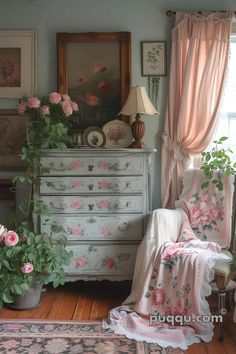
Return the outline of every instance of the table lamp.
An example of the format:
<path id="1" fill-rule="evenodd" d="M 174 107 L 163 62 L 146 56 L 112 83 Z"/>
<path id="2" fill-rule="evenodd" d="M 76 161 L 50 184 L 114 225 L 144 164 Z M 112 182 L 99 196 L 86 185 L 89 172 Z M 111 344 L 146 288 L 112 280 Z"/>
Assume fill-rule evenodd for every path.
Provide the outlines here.
<path id="1" fill-rule="evenodd" d="M 151 115 L 158 113 L 149 98 L 145 87 L 136 86 L 130 88 L 129 95 L 125 104 L 119 114 L 127 115 L 131 115 L 135 114 L 135 120 L 132 124 L 131 128 L 132 134 L 135 140 L 130 147 L 135 148 L 144 148 L 145 144 L 141 140 L 143 137 L 145 130 L 145 126 L 144 122 L 140 118 L 140 114 Z"/>

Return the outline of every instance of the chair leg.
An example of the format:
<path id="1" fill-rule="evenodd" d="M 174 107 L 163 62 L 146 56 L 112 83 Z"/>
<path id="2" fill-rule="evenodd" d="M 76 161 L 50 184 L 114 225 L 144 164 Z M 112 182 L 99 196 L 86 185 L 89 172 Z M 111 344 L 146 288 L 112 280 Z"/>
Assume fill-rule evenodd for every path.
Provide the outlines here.
<path id="1" fill-rule="evenodd" d="M 218 301 L 218 305 L 219 313 L 222 317 L 222 319 L 224 318 L 225 312 L 224 314 L 226 303 L 226 293 L 224 292 L 219 292 Z M 224 341 L 223 324 L 223 320 L 221 321 L 219 323 L 219 339 L 222 343 Z"/>

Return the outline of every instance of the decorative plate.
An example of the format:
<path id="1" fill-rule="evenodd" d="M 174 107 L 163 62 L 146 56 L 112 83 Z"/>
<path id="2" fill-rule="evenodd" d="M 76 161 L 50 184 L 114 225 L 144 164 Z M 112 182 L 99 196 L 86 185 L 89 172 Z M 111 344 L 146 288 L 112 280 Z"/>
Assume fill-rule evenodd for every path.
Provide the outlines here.
<path id="1" fill-rule="evenodd" d="M 105 135 L 102 129 L 98 127 L 94 126 L 93 126 L 86 129 L 83 134 L 83 141 L 85 145 L 95 148 L 96 147 L 102 147 L 105 145 L 106 139 Z"/>
<path id="2" fill-rule="evenodd" d="M 128 147 L 131 143 L 133 139 L 132 135 L 131 128 L 128 124 L 123 121 L 116 119 L 107 123 L 103 126 L 103 130 L 105 134 L 106 138 L 106 143 L 105 147 L 110 148 L 123 148 Z"/>

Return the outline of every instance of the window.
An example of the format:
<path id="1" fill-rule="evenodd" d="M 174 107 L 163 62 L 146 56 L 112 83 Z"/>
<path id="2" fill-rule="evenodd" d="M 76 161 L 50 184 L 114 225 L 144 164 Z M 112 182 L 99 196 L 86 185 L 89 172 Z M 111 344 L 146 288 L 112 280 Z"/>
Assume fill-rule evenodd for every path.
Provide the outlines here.
<path id="1" fill-rule="evenodd" d="M 219 121 L 213 140 L 218 140 L 221 136 L 226 136 L 230 138 L 223 143 L 225 147 L 229 146 L 234 153 L 231 155 L 231 159 L 236 162 L 236 64 L 235 66 L 236 60 L 236 22 L 233 25 L 233 33 L 230 40 L 230 53 L 228 65 L 228 70 L 226 82 L 224 90 L 224 96 L 223 96 L 220 110 Z M 201 166 L 201 162 L 200 155 L 194 155 L 191 159 L 189 167 L 193 167 L 198 168 Z"/>
<path id="2" fill-rule="evenodd" d="M 223 144 L 226 146 L 230 146 L 234 153 L 232 156 L 232 160 L 236 160 L 236 64 L 235 66 L 236 60 L 236 35 L 231 35 L 230 51 L 230 55 L 229 59 L 228 72 L 224 91 L 224 95 L 221 106 L 218 126 L 213 140 L 216 140 L 222 136 L 227 136 L 230 138 Z"/>

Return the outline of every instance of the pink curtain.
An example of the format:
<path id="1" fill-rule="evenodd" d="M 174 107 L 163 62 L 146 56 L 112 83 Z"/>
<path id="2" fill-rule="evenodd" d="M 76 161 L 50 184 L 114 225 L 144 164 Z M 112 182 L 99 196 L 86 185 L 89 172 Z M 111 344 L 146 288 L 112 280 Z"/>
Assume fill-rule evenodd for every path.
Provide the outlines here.
<path id="1" fill-rule="evenodd" d="M 175 200 L 177 200 L 182 190 L 182 181 L 183 173 L 187 166 L 190 154 L 198 154 L 205 150 L 211 141 L 217 122 L 217 117 L 227 66 L 229 47 L 229 41 L 233 14 L 227 12 L 215 13 L 191 14 L 176 13 L 176 24 L 172 31 L 172 40 L 170 74 L 168 101 L 164 133 L 162 135 L 163 140 L 162 151 L 161 182 L 162 203 L 163 207 L 173 208 Z"/>

